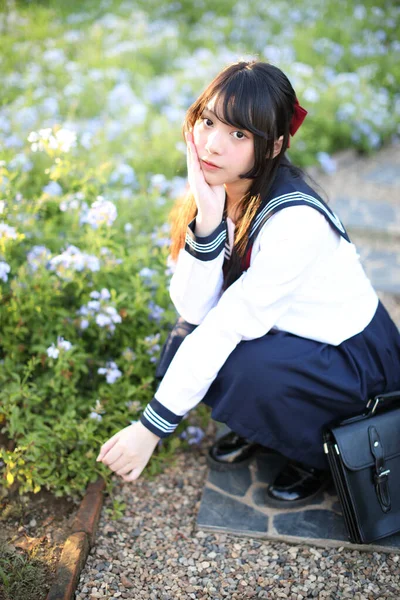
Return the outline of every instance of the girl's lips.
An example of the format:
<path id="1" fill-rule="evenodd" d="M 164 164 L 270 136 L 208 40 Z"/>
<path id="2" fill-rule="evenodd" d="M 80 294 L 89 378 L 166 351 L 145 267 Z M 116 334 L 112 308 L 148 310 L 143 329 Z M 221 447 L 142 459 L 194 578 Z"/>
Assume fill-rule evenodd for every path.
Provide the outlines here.
<path id="1" fill-rule="evenodd" d="M 222 168 L 207 162 L 203 160 L 202 159 L 202 163 L 204 167 L 205 168 L 209 170 L 216 170 L 220 168 Z"/>

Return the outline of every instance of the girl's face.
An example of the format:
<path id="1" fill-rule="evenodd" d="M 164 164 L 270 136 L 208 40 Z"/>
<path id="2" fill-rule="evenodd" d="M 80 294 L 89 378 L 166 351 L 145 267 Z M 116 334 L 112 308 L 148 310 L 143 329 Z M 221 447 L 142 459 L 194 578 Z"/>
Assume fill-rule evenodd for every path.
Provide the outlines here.
<path id="1" fill-rule="evenodd" d="M 194 126 L 193 131 L 194 140 L 201 166 L 206 182 L 210 185 L 218 185 L 225 184 L 232 192 L 236 190 L 244 193 L 250 185 L 251 180 L 240 179 L 239 175 L 248 172 L 254 165 L 254 138 L 253 134 L 245 130 L 238 129 L 219 120 L 213 110 L 214 100 L 211 100 Z M 210 166 L 210 163 L 217 167 Z"/>

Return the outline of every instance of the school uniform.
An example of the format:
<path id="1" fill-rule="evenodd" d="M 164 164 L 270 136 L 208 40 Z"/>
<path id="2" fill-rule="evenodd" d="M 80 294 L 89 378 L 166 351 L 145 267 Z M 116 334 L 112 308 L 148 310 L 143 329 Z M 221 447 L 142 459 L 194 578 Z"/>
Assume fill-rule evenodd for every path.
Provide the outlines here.
<path id="1" fill-rule="evenodd" d="M 223 292 L 224 268 L 232 253 L 235 224 L 226 217 L 208 237 L 197 237 L 194 219 L 188 226 L 185 247 L 180 251 L 170 286 L 171 298 L 180 316 L 164 347 L 160 363 L 169 365 L 154 396 L 141 417 L 141 423 L 162 438 L 170 435 L 187 412 L 201 401 L 212 407 L 211 416 L 245 438 L 280 452 L 285 456 L 315 468 L 327 469 L 327 464 L 322 445 L 322 429 L 330 421 L 362 411 L 371 396 L 400 388 L 400 334 L 375 292 L 361 265 L 358 254 L 340 220 L 313 189 L 301 178 L 294 176 L 287 165 L 281 165 L 268 195 L 261 204 L 253 221 L 242 276 Z"/>

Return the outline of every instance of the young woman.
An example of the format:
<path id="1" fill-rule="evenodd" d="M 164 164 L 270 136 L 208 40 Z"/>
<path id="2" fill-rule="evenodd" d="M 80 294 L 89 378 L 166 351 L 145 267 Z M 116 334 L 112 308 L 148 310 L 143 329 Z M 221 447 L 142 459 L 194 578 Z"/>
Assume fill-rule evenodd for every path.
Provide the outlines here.
<path id="1" fill-rule="evenodd" d="M 117 433 L 103 445 L 98 458 L 128 482 L 137 479 L 160 439 L 172 433 L 184 415 L 201 400 L 212 407 L 212 418 L 228 425 L 231 431 L 210 448 L 209 462 L 218 469 L 241 467 L 261 445 L 283 454 L 289 461 L 267 490 L 266 503 L 282 506 L 299 506 L 321 490 L 328 483 L 328 465 L 323 451 L 322 428 L 331 421 L 362 411 L 371 396 L 400 388 L 400 334 L 376 294 L 359 261 L 359 257 L 339 219 L 285 156 L 291 138 L 307 114 L 300 106 L 289 80 L 279 69 L 265 62 L 238 62 L 223 69 L 188 110 L 184 124 L 188 153 L 189 194 L 174 209 L 171 254 L 177 265 L 169 291 L 180 316 L 166 343 L 157 374 L 163 380 L 139 421 Z"/>

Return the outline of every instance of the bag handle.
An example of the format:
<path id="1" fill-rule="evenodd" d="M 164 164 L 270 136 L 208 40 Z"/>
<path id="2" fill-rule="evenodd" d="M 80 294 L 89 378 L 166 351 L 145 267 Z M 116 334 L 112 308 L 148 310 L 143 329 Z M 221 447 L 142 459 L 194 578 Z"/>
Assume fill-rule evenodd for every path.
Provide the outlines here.
<path id="1" fill-rule="evenodd" d="M 395 402 L 400 402 L 400 390 L 384 394 L 380 394 L 369 400 L 366 406 L 368 410 L 368 415 L 371 415 L 375 413 L 378 407 L 380 408 L 384 408 L 390 405 Z"/>

